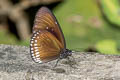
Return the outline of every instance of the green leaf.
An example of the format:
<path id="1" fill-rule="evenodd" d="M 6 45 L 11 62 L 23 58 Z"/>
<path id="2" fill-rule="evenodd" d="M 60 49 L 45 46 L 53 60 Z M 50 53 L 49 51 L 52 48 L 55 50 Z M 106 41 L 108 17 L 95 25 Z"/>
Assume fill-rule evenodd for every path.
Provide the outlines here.
<path id="1" fill-rule="evenodd" d="M 105 15 L 109 21 L 120 26 L 120 9 L 119 0 L 101 0 L 101 4 L 102 10 Z"/>
<path id="2" fill-rule="evenodd" d="M 117 45 L 115 41 L 113 40 L 102 40 L 104 41 L 99 41 L 96 45 L 96 49 L 100 52 L 106 54 L 119 54 L 117 50 Z"/>

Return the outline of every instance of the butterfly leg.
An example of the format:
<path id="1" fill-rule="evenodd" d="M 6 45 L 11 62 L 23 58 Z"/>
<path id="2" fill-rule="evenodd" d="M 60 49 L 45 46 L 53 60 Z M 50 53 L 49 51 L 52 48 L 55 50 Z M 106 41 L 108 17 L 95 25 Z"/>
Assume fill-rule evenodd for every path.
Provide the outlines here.
<path id="1" fill-rule="evenodd" d="M 55 68 L 60 60 L 62 59 L 60 58 L 58 58 L 53 68 Z"/>

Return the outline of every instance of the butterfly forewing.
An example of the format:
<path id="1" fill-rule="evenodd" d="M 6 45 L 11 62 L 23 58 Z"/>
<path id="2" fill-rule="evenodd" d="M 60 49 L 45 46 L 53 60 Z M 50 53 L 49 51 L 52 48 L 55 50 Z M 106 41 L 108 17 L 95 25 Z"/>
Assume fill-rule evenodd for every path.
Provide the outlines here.
<path id="1" fill-rule="evenodd" d="M 31 55 L 34 61 L 40 63 L 47 62 L 55 59 L 59 57 L 60 53 L 64 47 L 60 42 L 61 41 L 57 40 L 57 38 L 49 32 L 45 30 L 39 30 L 37 31 L 33 34 L 33 35 L 31 39 L 30 49 Z"/>
<path id="2" fill-rule="evenodd" d="M 35 18 L 34 27 L 33 28 L 34 32 L 35 32 L 41 29 L 46 30 L 55 36 L 61 43 L 64 47 L 65 49 L 66 47 L 64 37 L 60 27 L 59 26 L 59 25 L 55 17 L 49 9 L 45 7 L 42 7 L 37 13 Z"/>

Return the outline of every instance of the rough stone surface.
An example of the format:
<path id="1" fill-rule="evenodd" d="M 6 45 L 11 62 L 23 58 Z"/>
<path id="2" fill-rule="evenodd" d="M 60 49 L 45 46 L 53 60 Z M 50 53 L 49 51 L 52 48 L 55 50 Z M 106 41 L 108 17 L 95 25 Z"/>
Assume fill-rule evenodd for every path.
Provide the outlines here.
<path id="1" fill-rule="evenodd" d="M 73 53 L 73 58 L 74 56 L 75 60 L 71 57 L 70 58 L 70 62 L 68 59 L 64 59 L 59 62 L 57 67 L 53 68 L 56 62 L 56 60 L 52 61 L 48 63 L 41 64 L 35 63 L 33 62 L 30 55 L 29 48 L 27 47 L 8 45 L 0 45 L 0 80 L 120 80 L 120 56 L 106 55 L 104 55 L 96 53 L 89 53 L 79 52 Z"/>

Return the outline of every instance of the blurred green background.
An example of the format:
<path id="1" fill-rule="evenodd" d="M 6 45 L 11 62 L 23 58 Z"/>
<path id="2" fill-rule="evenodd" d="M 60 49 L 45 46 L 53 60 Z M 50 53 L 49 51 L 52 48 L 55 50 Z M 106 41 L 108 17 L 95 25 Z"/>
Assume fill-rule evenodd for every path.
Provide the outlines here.
<path id="1" fill-rule="evenodd" d="M 47 6 L 52 10 L 56 17 L 61 27 L 65 37 L 67 48 L 74 50 L 81 51 L 95 51 L 106 54 L 119 54 L 120 44 L 120 12 L 119 8 L 120 8 L 119 0 L 73 0 L 60 0 L 62 1 L 52 4 L 42 4 L 46 6 Z M 8 30 L 1 28 L 0 31 L 0 44 L 9 44 L 22 45 L 29 46 L 30 36 L 25 39 L 26 40 L 19 39 L 20 37 L 18 36 L 17 38 L 12 32 L 11 34 Z M 34 21 L 34 17 L 36 12 L 42 5 L 38 6 L 37 4 L 37 7 L 35 7 L 29 8 L 29 11 L 32 12 L 31 17 L 32 15 L 31 23 L 30 23 L 32 27 Z M 30 32 L 32 28 L 31 26 L 30 30 Z M 34 10 L 36 11 L 31 11 Z"/>

